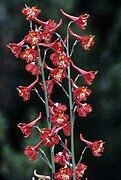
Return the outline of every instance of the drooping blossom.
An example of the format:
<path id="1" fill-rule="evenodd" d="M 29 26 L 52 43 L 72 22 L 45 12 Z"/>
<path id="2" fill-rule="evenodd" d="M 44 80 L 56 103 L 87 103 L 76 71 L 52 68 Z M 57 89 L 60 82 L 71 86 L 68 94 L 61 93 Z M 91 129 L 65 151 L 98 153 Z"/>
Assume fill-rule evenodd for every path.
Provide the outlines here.
<path id="1" fill-rule="evenodd" d="M 56 66 L 61 69 L 67 69 L 69 65 L 71 59 L 68 57 L 67 57 L 66 53 L 59 54 L 55 53 L 52 53 L 50 56 L 50 60 L 51 60 L 54 66 Z"/>
<path id="2" fill-rule="evenodd" d="M 73 91 L 73 94 L 74 98 L 78 99 L 80 101 L 86 101 L 87 97 L 90 96 L 91 92 L 91 90 L 86 87 L 82 86 L 80 87 L 79 87 Z"/>
<path id="3" fill-rule="evenodd" d="M 6 46 L 9 48 L 10 48 L 10 49 L 16 58 L 18 58 L 20 55 L 22 49 L 23 43 L 24 45 L 24 40 L 21 41 L 21 42 L 17 44 L 15 43 L 10 43 Z"/>
<path id="4" fill-rule="evenodd" d="M 64 51 L 64 47 L 61 42 L 59 38 L 57 39 L 53 42 L 49 43 L 41 43 L 38 45 L 50 48 L 57 54 L 62 54 Z"/>
<path id="5" fill-rule="evenodd" d="M 36 28 L 34 32 L 33 30 L 28 32 L 30 33 L 24 37 L 24 41 L 27 43 L 28 43 L 32 46 L 34 46 L 39 45 L 39 44 L 42 40 L 42 35 L 41 37 L 40 30 L 39 32 Z"/>
<path id="6" fill-rule="evenodd" d="M 57 129 L 53 128 L 52 130 L 48 128 L 42 128 L 41 131 L 40 138 L 43 142 L 45 146 L 51 146 L 49 147 L 56 145 L 54 144 L 58 144 L 59 143 L 59 139 L 58 136 L 55 134 L 55 130 Z"/>
<path id="7" fill-rule="evenodd" d="M 62 126 L 68 121 L 69 117 L 69 115 L 67 114 L 62 113 L 64 112 L 56 112 L 52 117 L 51 115 L 51 120 L 52 124 L 58 127 Z"/>
<path id="8" fill-rule="evenodd" d="M 94 79 L 96 74 L 97 74 L 98 71 L 88 71 L 90 72 L 85 71 L 82 69 L 74 65 L 74 64 L 71 60 L 71 64 L 73 67 L 74 68 L 81 74 L 83 75 L 85 82 L 89 85 L 91 85 Z"/>
<path id="9" fill-rule="evenodd" d="M 62 79 L 67 77 L 67 74 L 63 69 L 59 68 L 54 68 L 51 72 L 51 76 L 52 76 L 55 83 L 62 83 Z"/>
<path id="10" fill-rule="evenodd" d="M 76 179 L 79 180 L 81 179 L 79 178 L 82 178 L 86 169 L 87 169 L 87 166 L 85 164 L 81 163 L 80 162 L 76 168 Z"/>
<path id="11" fill-rule="evenodd" d="M 32 89 L 39 80 L 39 78 L 40 77 L 36 76 L 36 80 L 31 84 L 28 86 L 19 86 L 17 89 L 19 93 L 18 94 L 21 98 L 22 96 L 24 101 L 25 101 L 29 100 L 31 91 Z"/>
<path id="12" fill-rule="evenodd" d="M 59 164 L 64 165 L 71 166 L 71 165 L 70 161 L 72 157 L 71 158 L 71 153 L 64 148 L 62 152 L 58 152 L 54 158 L 54 161 Z M 67 147 L 67 139 L 65 139 L 65 147 Z"/>
<path id="13" fill-rule="evenodd" d="M 51 19 L 47 21 L 45 21 L 45 22 L 40 20 L 36 18 L 35 17 L 35 21 L 40 25 L 44 27 L 42 28 L 45 29 L 49 31 L 51 33 L 52 33 L 58 29 L 56 28 L 59 28 L 60 27 L 62 23 L 62 19 L 60 19 L 60 22 L 58 24 L 52 20 Z"/>
<path id="14" fill-rule="evenodd" d="M 22 9 L 22 13 L 26 16 L 26 20 L 35 20 L 33 19 L 37 18 L 38 14 L 40 14 L 41 10 L 39 8 L 38 10 L 36 6 L 34 6 L 31 8 L 26 5 L 24 6 L 26 7 Z"/>
<path id="15" fill-rule="evenodd" d="M 35 21 L 42 26 L 44 27 L 40 30 L 41 37 L 43 41 L 44 40 L 45 43 L 50 43 L 51 41 L 52 36 L 55 31 L 60 27 L 62 23 L 62 19 L 60 19 L 60 21 L 57 25 L 54 21 L 50 20 L 49 20 L 45 22 L 44 22 L 36 18 L 35 17 Z"/>
<path id="16" fill-rule="evenodd" d="M 20 53 L 20 57 L 28 63 L 30 63 L 34 61 L 35 63 L 37 61 L 39 53 L 38 50 L 35 50 L 31 48 L 26 48 L 25 51 Z"/>
<path id="17" fill-rule="evenodd" d="M 37 117 L 39 118 L 37 118 L 30 123 L 29 124 L 25 123 L 19 123 L 17 126 L 21 129 L 22 133 L 26 136 L 23 137 L 28 138 L 30 136 L 32 128 L 38 121 L 39 120 L 41 119 L 42 113 L 40 112 L 39 116 Z"/>
<path id="18" fill-rule="evenodd" d="M 48 102 L 50 103 L 51 107 L 50 108 L 51 112 L 54 112 L 51 114 L 55 114 L 56 112 L 60 113 L 64 113 L 66 111 L 67 107 L 65 104 L 57 103 L 59 102 L 53 103 L 52 100 L 51 101 L 50 96 L 48 96 Z"/>
<path id="19" fill-rule="evenodd" d="M 63 130 L 64 135 L 66 136 L 70 136 L 71 132 L 71 125 L 69 121 L 67 122 L 66 123 L 62 130 Z"/>
<path id="20" fill-rule="evenodd" d="M 85 13 L 86 14 L 82 14 L 78 17 L 73 16 L 66 13 L 61 9 L 62 14 L 70 19 L 75 22 L 78 27 L 82 30 L 85 30 L 87 25 L 87 20 L 89 16 L 89 14 Z"/>
<path id="21" fill-rule="evenodd" d="M 52 78 L 51 80 L 46 80 L 46 90 L 48 95 L 50 95 L 53 91 L 54 82 Z M 44 87 L 43 82 L 38 83 L 41 85 L 42 90 L 44 90 Z"/>
<path id="22" fill-rule="evenodd" d="M 53 81 L 56 83 L 62 83 L 62 79 L 67 77 L 67 73 L 63 70 L 65 69 L 57 68 L 55 68 L 53 69 L 47 66 L 45 62 L 44 64 L 45 68 L 49 70 L 51 74 L 52 78 L 53 76 Z"/>
<path id="23" fill-rule="evenodd" d="M 65 168 L 61 168 L 60 167 L 59 172 L 55 173 L 54 176 L 55 180 L 71 180 L 74 173 L 74 171 L 67 167 L 63 167 Z"/>
<path id="24" fill-rule="evenodd" d="M 82 137 L 82 134 L 80 134 L 80 140 L 82 141 L 91 148 L 93 155 L 98 157 L 102 155 L 101 154 L 104 150 L 103 144 L 106 143 L 101 140 L 99 140 L 92 142 L 91 142 L 87 140 Z"/>
<path id="25" fill-rule="evenodd" d="M 78 111 L 79 116 L 84 117 L 86 117 L 88 114 L 89 113 L 92 111 L 92 106 L 91 108 L 90 104 L 84 103 L 80 103 L 77 99 L 76 102 L 77 106 L 76 109 L 77 113 Z"/>
<path id="26" fill-rule="evenodd" d="M 71 35 L 75 37 L 75 38 L 81 42 L 82 46 L 83 49 L 86 50 L 90 50 L 90 46 L 91 48 L 94 44 L 95 43 L 94 38 L 95 36 L 92 35 L 80 36 L 76 34 L 69 28 L 69 31 Z"/>
<path id="27" fill-rule="evenodd" d="M 39 75 L 41 73 L 39 65 L 35 62 L 30 62 L 32 63 L 27 64 L 25 68 L 27 71 L 32 73 L 32 75 Z"/>
<path id="28" fill-rule="evenodd" d="M 37 159 L 38 155 L 38 151 L 37 150 L 39 149 L 43 142 L 42 141 L 35 146 L 27 146 L 24 151 L 24 154 L 28 156 L 29 156 L 30 160 L 34 161 L 35 160 Z"/>

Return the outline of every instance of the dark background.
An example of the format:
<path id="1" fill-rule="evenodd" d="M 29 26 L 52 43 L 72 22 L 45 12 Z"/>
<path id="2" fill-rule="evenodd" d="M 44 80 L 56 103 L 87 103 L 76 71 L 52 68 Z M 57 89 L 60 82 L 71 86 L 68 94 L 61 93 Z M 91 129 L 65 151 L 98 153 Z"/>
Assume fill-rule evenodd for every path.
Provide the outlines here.
<path id="1" fill-rule="evenodd" d="M 11 52 L 6 46 L 11 42 L 19 42 L 28 33 L 29 25 L 22 14 L 21 11 L 25 3 L 29 6 L 37 5 L 42 11 L 40 18 L 45 21 L 51 18 L 58 22 L 60 18 L 63 18 L 63 27 L 60 28 L 60 32 L 64 38 L 65 31 L 64 26 L 68 23 L 68 19 L 62 16 L 59 10 L 61 8 L 70 14 L 77 16 L 83 13 L 88 13 L 90 16 L 87 30 L 83 32 L 76 28 L 73 28 L 74 32 L 85 34 L 94 34 L 96 43 L 90 52 L 84 52 L 79 44 L 75 53 L 76 57 L 74 61 L 82 68 L 89 70 L 98 70 L 99 72 L 91 88 L 93 92 L 87 101 L 93 108 L 93 112 L 86 118 L 78 118 L 76 122 L 76 133 L 75 137 L 76 153 L 76 160 L 78 159 L 81 152 L 85 145 L 79 141 L 79 135 L 81 131 L 85 138 L 92 141 L 101 139 L 106 142 L 105 145 L 105 150 L 101 157 L 97 158 L 93 156 L 91 152 L 88 150 L 84 156 L 83 162 L 88 165 L 88 170 L 86 172 L 89 180 L 121 180 L 121 167 L 120 163 L 121 159 L 121 41 L 121 0 L 60 0 L 27 0 L 0 0 L 0 78 L 0 159 L 0 179 L 7 180 L 30 180 L 33 174 L 33 170 L 37 168 L 37 172 L 48 174 L 48 170 L 41 159 L 34 162 L 29 161 L 28 159 L 23 153 L 25 146 L 32 145 L 36 142 L 38 142 L 38 137 L 36 131 L 33 134 L 29 139 L 25 140 L 16 125 L 20 122 L 29 122 L 38 116 L 38 112 L 44 110 L 43 106 L 36 95 L 32 92 L 32 98 L 27 102 L 23 102 L 21 98 L 18 95 L 16 89 L 19 85 L 27 85 L 35 79 L 30 74 L 26 72 L 24 68 L 25 64 L 19 59 L 15 59 Z M 55 90 L 55 97 L 59 89 Z M 43 121 L 42 119 L 40 126 L 43 126 Z"/>

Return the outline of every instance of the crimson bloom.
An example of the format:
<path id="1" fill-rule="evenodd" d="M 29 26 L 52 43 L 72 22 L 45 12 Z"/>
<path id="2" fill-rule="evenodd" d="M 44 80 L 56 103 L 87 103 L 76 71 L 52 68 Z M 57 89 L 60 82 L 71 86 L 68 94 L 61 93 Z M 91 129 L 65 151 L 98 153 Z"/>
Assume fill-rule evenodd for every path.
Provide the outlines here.
<path id="1" fill-rule="evenodd" d="M 50 43 L 40 43 L 39 45 L 50 48 L 52 48 L 52 49 L 55 53 L 60 54 L 64 52 L 64 47 L 61 42 L 60 40 L 56 39 L 54 42 Z"/>
<path id="2" fill-rule="evenodd" d="M 75 90 L 73 92 L 74 97 L 78 99 L 80 101 L 86 101 L 87 97 L 91 94 L 91 90 L 86 87 L 82 86 L 80 87 L 79 87 Z"/>
<path id="3" fill-rule="evenodd" d="M 97 74 L 98 71 L 88 71 L 90 72 L 85 71 L 80 68 L 77 67 L 77 65 L 76 67 L 72 61 L 71 62 L 72 66 L 80 73 L 84 76 L 84 78 L 85 82 L 89 85 L 91 85 L 94 79 L 96 74 Z"/>
<path id="4" fill-rule="evenodd" d="M 53 79 L 49 80 L 47 80 L 46 83 L 46 90 L 48 95 L 49 95 L 53 92 L 53 88 L 54 84 Z M 38 83 L 41 85 L 42 90 L 44 90 L 44 86 L 42 82 Z"/>
<path id="5" fill-rule="evenodd" d="M 59 138 L 58 137 L 55 133 L 55 126 L 52 130 L 48 128 L 42 128 L 41 131 L 40 138 L 43 142 L 45 146 L 50 146 L 50 147 L 55 145 L 56 144 L 60 143 L 59 142 Z"/>
<path id="6" fill-rule="evenodd" d="M 38 50 L 35 50 L 31 48 L 26 48 L 25 51 L 20 53 L 20 57 L 28 63 L 30 63 L 34 61 L 37 61 L 38 55 L 39 55 Z"/>
<path id="7" fill-rule="evenodd" d="M 21 41 L 21 42 L 17 44 L 15 43 L 10 43 L 6 46 L 9 48 L 10 48 L 10 49 L 16 58 L 18 58 L 21 52 L 23 44 L 24 44 L 24 40 Z"/>
<path id="8" fill-rule="evenodd" d="M 68 57 L 67 57 L 66 53 L 59 54 L 55 53 L 53 53 L 50 55 L 50 59 L 52 60 L 53 65 L 58 67 L 59 68 L 63 69 L 67 69 L 71 59 Z"/>
<path id="9" fill-rule="evenodd" d="M 54 156 L 54 160 L 57 164 L 58 163 L 62 165 L 66 165 L 70 166 L 70 164 L 71 166 L 70 161 L 72 157 L 71 158 L 71 153 L 69 152 L 64 148 L 62 152 L 57 153 L 55 157 Z M 67 148 L 67 141 L 65 138 L 65 145 Z"/>
<path id="10" fill-rule="evenodd" d="M 40 45 L 38 44 L 42 41 L 42 37 L 39 31 L 37 29 L 34 31 L 30 31 L 29 34 L 24 37 L 24 41 L 27 43 L 28 43 L 32 46 Z"/>
<path id="11" fill-rule="evenodd" d="M 80 101 L 85 101 L 89 95 L 90 95 L 92 91 L 91 90 L 84 86 L 79 87 L 75 85 L 75 84 L 71 79 L 72 85 L 72 86 L 76 88 L 77 89 L 73 90 L 73 94 L 74 98 L 75 98 Z"/>
<path id="12" fill-rule="evenodd" d="M 39 121 L 37 120 L 40 120 L 42 115 L 41 111 L 38 117 L 38 118 L 35 119 L 35 120 L 28 124 L 26 123 L 20 123 L 17 125 L 21 130 L 24 135 L 25 133 L 25 136 L 23 137 L 28 138 L 30 136 L 32 127 Z"/>
<path id="13" fill-rule="evenodd" d="M 55 68 L 51 71 L 51 75 L 53 78 L 54 82 L 59 83 L 59 82 L 62 83 L 62 79 L 67 77 L 67 73 L 66 72 L 65 73 L 63 69 L 59 68 Z"/>
<path id="14" fill-rule="evenodd" d="M 83 49 L 86 50 L 90 50 L 90 47 L 94 45 L 95 41 L 93 40 L 95 36 L 91 35 L 84 36 L 80 36 L 76 34 L 69 28 L 69 31 L 71 35 L 75 37 L 75 38 L 81 42 L 82 46 Z"/>
<path id="15" fill-rule="evenodd" d="M 35 146 L 27 146 L 24 151 L 24 154 L 28 156 L 29 156 L 30 160 L 34 161 L 35 160 L 36 160 L 38 155 L 38 151 L 37 151 L 43 142 L 42 141 Z"/>
<path id="16" fill-rule="evenodd" d="M 33 19 L 37 18 L 38 14 L 40 14 L 41 10 L 39 8 L 38 10 L 36 6 L 34 6 L 31 8 L 26 5 L 25 4 L 26 7 L 22 9 L 22 13 L 26 16 L 26 20 L 35 20 Z"/>
<path id="17" fill-rule="evenodd" d="M 40 77 L 36 76 L 36 79 L 33 83 L 26 87 L 27 86 L 19 86 L 17 89 L 19 93 L 18 94 L 21 98 L 22 96 L 24 101 L 25 101 L 29 100 L 30 96 L 31 89 L 32 89 L 39 80 L 39 78 Z"/>
<path id="18" fill-rule="evenodd" d="M 64 131 L 62 132 L 66 135 L 64 136 L 70 136 L 71 130 L 71 126 L 70 122 L 66 122 L 66 123 L 62 130 Z"/>
<path id="19" fill-rule="evenodd" d="M 87 169 L 87 166 L 85 164 L 81 163 L 80 162 L 76 168 L 76 179 L 79 180 L 81 179 L 79 178 L 82 178 L 86 169 Z"/>
<path id="20" fill-rule="evenodd" d="M 78 106 L 76 108 L 77 113 L 78 111 L 79 116 L 84 117 L 86 117 L 88 113 L 90 113 L 92 111 L 92 107 L 89 105 L 91 104 L 83 103 L 84 104 L 80 103 L 77 99 L 76 102 Z"/>
<path id="21" fill-rule="evenodd" d="M 40 30 L 41 37 L 43 41 L 44 39 L 45 43 L 50 43 L 51 42 L 52 34 L 60 27 L 62 23 L 62 19 L 60 19 L 60 21 L 57 25 L 54 21 L 50 20 L 49 20 L 45 22 L 44 22 L 36 18 L 35 17 L 35 21 L 42 26 L 44 27 Z"/>
<path id="22" fill-rule="evenodd" d="M 61 168 L 58 170 L 60 171 L 54 174 L 54 178 L 57 180 L 71 180 L 74 172 L 72 172 L 74 171 L 70 169 L 65 167 L 66 168 Z"/>
<path id="23" fill-rule="evenodd" d="M 32 73 L 32 75 L 39 75 L 41 73 L 40 68 L 36 62 L 32 62 L 28 64 L 27 64 L 25 68 L 26 68 L 27 71 Z"/>
<path id="24" fill-rule="evenodd" d="M 61 112 L 56 112 L 51 118 L 51 120 L 52 124 L 58 127 L 62 126 L 68 121 L 69 117 L 70 116 Z"/>
<path id="25" fill-rule="evenodd" d="M 101 154 L 104 150 L 103 144 L 106 143 L 101 140 L 96 141 L 92 142 L 85 140 L 82 136 L 82 134 L 80 134 L 80 140 L 82 141 L 90 147 L 92 151 L 93 155 L 98 157 L 102 155 Z"/>
<path id="26" fill-rule="evenodd" d="M 35 17 L 35 21 L 39 24 L 44 27 L 44 30 L 48 30 L 50 33 L 54 33 L 52 32 L 56 31 L 56 29 L 60 27 L 62 23 L 62 19 L 60 19 L 60 22 L 58 24 L 55 22 L 51 20 L 49 20 L 45 22 L 40 20 L 36 18 Z"/>
<path id="27" fill-rule="evenodd" d="M 50 100 L 50 96 L 48 96 L 48 102 L 50 103 L 51 107 L 50 106 L 51 111 L 53 111 L 52 115 L 53 114 L 57 113 L 56 112 L 60 113 L 64 113 L 66 111 L 67 107 L 66 105 L 56 102 L 57 103 L 53 103 L 51 99 Z"/>
<path id="28" fill-rule="evenodd" d="M 66 13 L 61 9 L 62 14 L 64 15 L 76 23 L 78 27 L 82 30 L 85 30 L 87 25 L 87 20 L 89 16 L 90 15 L 86 13 L 81 15 L 78 17 L 73 16 Z"/>

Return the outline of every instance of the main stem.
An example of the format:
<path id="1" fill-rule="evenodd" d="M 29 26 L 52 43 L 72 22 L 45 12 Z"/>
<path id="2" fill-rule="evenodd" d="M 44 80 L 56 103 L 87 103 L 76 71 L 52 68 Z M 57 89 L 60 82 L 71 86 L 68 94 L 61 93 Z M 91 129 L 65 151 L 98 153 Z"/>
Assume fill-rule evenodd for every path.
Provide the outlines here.
<path id="1" fill-rule="evenodd" d="M 46 110 L 47 122 L 48 128 L 51 129 L 51 125 L 49 121 L 49 107 L 48 103 L 47 90 L 45 78 L 45 76 L 43 64 L 41 57 L 40 50 L 39 46 L 38 45 L 39 57 L 39 61 L 41 69 L 42 80 L 43 82 L 44 89 L 45 103 L 46 103 L 45 106 Z M 53 180 L 53 174 L 55 173 L 55 169 L 54 154 L 54 147 L 52 147 L 51 150 L 51 158 L 52 172 L 52 180 Z"/>
<path id="2" fill-rule="evenodd" d="M 71 129 L 71 150 L 72 160 L 73 172 L 74 170 L 73 180 L 76 180 L 76 175 L 75 164 L 75 160 L 74 145 L 74 122 L 73 111 L 73 107 L 72 92 L 71 83 L 70 79 L 71 79 L 70 69 L 70 65 L 69 64 L 68 71 L 68 81 L 69 95 L 69 100 L 70 114 Z M 69 33 L 68 29 L 70 26 L 72 22 L 71 21 L 68 25 L 67 30 L 67 55 L 69 58 Z"/>

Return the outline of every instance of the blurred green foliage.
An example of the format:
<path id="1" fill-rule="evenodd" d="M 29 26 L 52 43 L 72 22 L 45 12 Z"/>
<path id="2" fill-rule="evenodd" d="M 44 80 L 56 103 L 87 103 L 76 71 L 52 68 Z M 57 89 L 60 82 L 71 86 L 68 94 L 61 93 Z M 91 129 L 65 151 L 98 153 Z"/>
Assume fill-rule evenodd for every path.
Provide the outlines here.
<path id="1" fill-rule="evenodd" d="M 0 157 L 0 179 L 7 180 L 30 180 L 33 174 L 33 170 L 37 168 L 37 172 L 48 174 L 48 170 L 41 159 L 34 162 L 31 162 L 23 153 L 25 145 L 32 144 L 39 142 L 35 129 L 31 138 L 24 140 L 20 130 L 18 130 L 17 125 L 20 122 L 29 122 L 35 118 L 36 118 L 39 111 L 44 111 L 43 105 L 38 101 L 38 97 L 33 93 L 30 101 L 25 103 L 18 97 L 16 90 L 16 86 L 28 84 L 33 81 L 33 77 L 25 72 L 24 65 L 19 59 L 15 59 L 6 46 L 9 42 L 18 42 L 28 33 L 29 27 L 28 23 L 25 18 L 21 13 L 21 10 L 26 3 L 29 6 L 37 5 L 42 11 L 40 17 L 41 19 L 46 20 L 50 18 L 58 22 L 60 18 L 63 18 L 63 27 L 60 28 L 60 32 L 64 38 L 66 29 L 62 28 L 70 21 L 61 15 L 59 9 L 63 9 L 70 14 L 77 16 L 85 12 L 90 14 L 90 16 L 87 30 L 84 32 L 80 32 L 80 30 L 74 26 L 71 28 L 76 32 L 80 34 L 96 34 L 95 40 L 96 42 L 94 48 L 88 52 L 83 51 L 80 45 L 77 45 L 77 49 L 74 55 L 76 64 L 87 70 L 98 70 L 99 72 L 91 88 L 93 92 L 87 101 L 93 106 L 93 112 L 85 119 L 78 118 L 75 125 L 77 126 L 75 138 L 76 146 L 76 158 L 77 160 L 84 146 L 80 141 L 78 137 L 81 131 L 87 139 L 91 140 L 102 139 L 106 142 L 105 147 L 105 151 L 101 158 L 94 158 L 88 150 L 84 157 L 84 161 L 88 166 L 87 175 L 90 180 L 121 180 L 120 166 L 121 158 L 120 154 L 121 150 L 121 142 L 120 144 L 121 136 L 121 41 L 121 5 L 120 0 L 94 0 L 90 1 L 86 0 L 40 0 L 9 0 L 11 1 L 4 0 L 0 0 L 0 22 L 1 26 L 0 31 L 0 56 L 1 54 L 0 63 L 0 148 L 1 152 Z M 40 125 L 43 126 L 44 122 L 44 117 Z M 57 95 L 58 89 L 55 89 L 55 96 Z"/>

